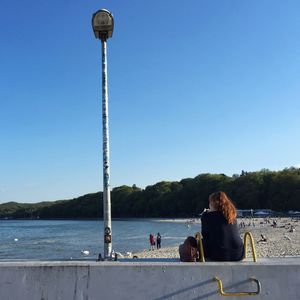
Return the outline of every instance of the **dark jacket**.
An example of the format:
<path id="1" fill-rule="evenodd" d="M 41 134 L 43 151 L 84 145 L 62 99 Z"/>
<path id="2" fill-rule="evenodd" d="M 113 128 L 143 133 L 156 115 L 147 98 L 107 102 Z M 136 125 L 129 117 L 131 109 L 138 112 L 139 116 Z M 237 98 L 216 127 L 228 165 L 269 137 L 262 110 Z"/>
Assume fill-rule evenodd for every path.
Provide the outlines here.
<path id="1" fill-rule="evenodd" d="M 220 261 L 238 261 L 244 259 L 244 250 L 243 243 L 240 237 L 238 228 L 236 220 L 233 224 L 229 224 L 223 214 L 219 211 L 213 211 L 211 212 L 204 212 L 201 218 L 202 226 L 201 232 L 202 230 L 204 253 L 206 258 L 213 260 Z"/>

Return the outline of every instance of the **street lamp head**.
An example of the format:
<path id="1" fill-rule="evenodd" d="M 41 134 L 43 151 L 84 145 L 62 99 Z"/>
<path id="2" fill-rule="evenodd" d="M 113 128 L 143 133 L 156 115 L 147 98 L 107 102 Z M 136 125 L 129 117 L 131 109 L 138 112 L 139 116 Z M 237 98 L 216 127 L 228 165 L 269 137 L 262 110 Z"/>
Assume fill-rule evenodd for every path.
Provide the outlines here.
<path id="1" fill-rule="evenodd" d="M 113 16 L 109 11 L 105 9 L 102 9 L 93 14 L 92 21 L 92 25 L 94 33 L 96 38 L 105 40 L 111 37 L 112 37 L 114 25 L 114 21 Z"/>

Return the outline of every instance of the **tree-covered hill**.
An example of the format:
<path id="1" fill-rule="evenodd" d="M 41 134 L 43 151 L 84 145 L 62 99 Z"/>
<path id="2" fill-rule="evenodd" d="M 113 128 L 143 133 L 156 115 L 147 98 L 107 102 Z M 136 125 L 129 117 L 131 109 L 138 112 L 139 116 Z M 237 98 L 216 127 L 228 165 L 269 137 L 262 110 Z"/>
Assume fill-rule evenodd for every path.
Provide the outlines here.
<path id="1" fill-rule="evenodd" d="M 239 209 L 251 209 L 268 208 L 277 211 L 300 210 L 300 168 L 289 168 L 281 171 L 262 170 L 257 172 L 243 172 L 239 175 L 227 176 L 223 174 L 201 174 L 193 178 L 187 178 L 180 181 L 169 182 L 163 181 L 142 189 L 135 186 L 122 186 L 114 188 L 111 193 L 112 209 L 112 217 L 189 217 L 198 215 L 204 207 L 208 207 L 208 194 L 218 190 L 223 190 L 229 195 Z M 42 219 L 59 218 L 102 218 L 103 205 L 102 200 L 102 192 L 88 194 L 71 200 L 63 200 L 52 202 L 42 202 L 34 204 L 25 204 L 13 202 L 4 203 L 0 205 L 0 218 L 38 218 Z"/>

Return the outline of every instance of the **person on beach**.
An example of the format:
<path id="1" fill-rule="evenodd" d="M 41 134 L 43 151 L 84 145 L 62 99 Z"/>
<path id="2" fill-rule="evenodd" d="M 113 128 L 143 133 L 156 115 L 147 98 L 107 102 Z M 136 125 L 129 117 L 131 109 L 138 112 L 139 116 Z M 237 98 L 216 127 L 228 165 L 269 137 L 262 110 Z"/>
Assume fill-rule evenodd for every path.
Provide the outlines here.
<path id="1" fill-rule="evenodd" d="M 179 251 L 180 259 L 182 262 L 195 262 L 197 258 L 198 254 L 197 247 L 197 241 L 194 237 L 190 236 L 188 237 L 187 237 L 183 244 L 182 243 L 179 247 Z"/>
<path id="2" fill-rule="evenodd" d="M 156 241 L 157 249 L 159 250 L 161 247 L 161 236 L 159 232 L 157 234 Z"/>
<path id="3" fill-rule="evenodd" d="M 237 214 L 235 206 L 224 192 L 221 191 L 210 194 L 209 198 L 209 209 L 204 209 L 201 219 L 202 226 L 201 230 L 203 239 L 202 238 L 205 258 L 216 261 L 238 261 L 244 259 L 244 248 L 243 243 L 240 237 L 236 219 Z"/>
<path id="4" fill-rule="evenodd" d="M 154 250 L 155 242 L 154 236 L 152 233 L 149 235 L 150 249 L 148 250 L 152 251 L 150 250 Z"/>
<path id="5" fill-rule="evenodd" d="M 258 242 L 257 240 L 257 243 L 263 242 L 267 242 L 267 238 L 262 234 L 261 233 L 261 238 Z"/>

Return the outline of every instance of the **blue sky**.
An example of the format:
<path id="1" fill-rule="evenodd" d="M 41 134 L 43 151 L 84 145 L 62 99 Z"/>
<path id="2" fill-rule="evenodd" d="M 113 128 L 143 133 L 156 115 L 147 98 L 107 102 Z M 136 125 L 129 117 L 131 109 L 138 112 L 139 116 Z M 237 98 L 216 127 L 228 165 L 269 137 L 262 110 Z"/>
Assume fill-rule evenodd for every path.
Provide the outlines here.
<path id="1" fill-rule="evenodd" d="M 277 170 L 292 166 L 300 166 L 299 150 L 300 146 L 300 1 L 262 0 L 247 1 L 233 0 L 148 1 L 142 0 L 114 1 L 2 0 L 0 6 L 0 104 L 0 201 L 34 202 L 67 199 L 102 190 L 101 72 L 101 53 L 100 42 L 94 38 L 91 26 L 91 15 L 100 8 L 108 8 L 115 16 L 115 27 L 113 38 L 108 41 L 108 64 L 110 137 L 111 187 L 125 184 L 144 187 L 162 180 L 178 180 L 204 173 L 224 173 L 228 175 L 265 168 Z"/>

